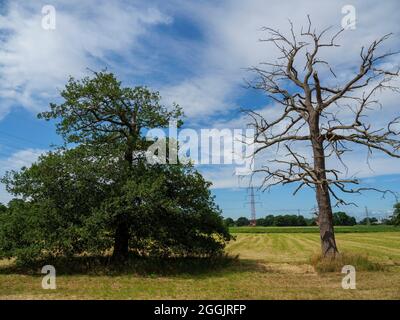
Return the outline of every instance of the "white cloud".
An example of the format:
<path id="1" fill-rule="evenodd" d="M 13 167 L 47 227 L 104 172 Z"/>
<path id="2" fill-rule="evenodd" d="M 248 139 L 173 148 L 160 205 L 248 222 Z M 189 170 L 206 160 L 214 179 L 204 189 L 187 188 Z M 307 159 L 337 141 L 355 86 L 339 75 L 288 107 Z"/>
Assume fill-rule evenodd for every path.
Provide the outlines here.
<path id="1" fill-rule="evenodd" d="M 384 156 L 376 154 L 376 155 L 367 161 L 367 153 L 359 150 L 348 156 L 344 157 L 348 171 L 335 159 L 328 160 L 328 168 L 335 168 L 342 172 L 343 177 L 355 177 L 363 180 L 361 182 L 369 182 L 364 178 L 372 178 L 387 175 L 400 175 L 400 170 L 399 159 Z M 234 174 L 237 166 L 233 165 L 210 165 L 206 166 L 198 167 L 208 181 L 213 182 L 212 189 L 248 187 L 250 183 L 250 176 L 244 176 L 240 178 Z M 255 186 L 261 186 L 262 180 L 265 177 L 261 172 L 252 177 L 251 183 Z M 258 167 L 262 164 L 260 161 L 265 160 L 264 165 L 267 160 L 272 158 L 271 153 L 263 155 L 262 159 L 258 158 L 255 162 Z M 272 163 L 272 167 L 277 166 Z"/>
<path id="2" fill-rule="evenodd" d="M 162 65 L 148 65 L 154 63 L 151 56 L 160 52 L 149 52 L 139 59 L 132 53 L 141 47 L 140 37 L 145 35 L 152 36 L 152 26 L 171 24 L 172 18 L 162 12 L 176 13 L 184 16 L 201 30 L 201 38 L 187 43 L 164 37 L 160 45 L 176 53 L 180 59 L 183 52 L 191 57 L 184 59 L 186 68 L 191 70 L 190 74 L 178 77 L 183 81 L 169 82 L 159 86 L 166 102 L 175 101 L 181 105 L 191 120 L 206 120 L 209 127 L 236 127 L 245 126 L 245 117 L 236 117 L 228 122 L 211 116 L 227 114 L 238 107 L 234 100 L 245 92 L 241 87 L 243 77 L 251 77 L 243 68 L 258 64 L 262 61 L 272 61 L 278 56 L 272 46 L 258 41 L 264 34 L 259 30 L 263 26 L 271 26 L 287 32 L 289 28 L 288 17 L 292 20 L 297 29 L 307 24 L 306 17 L 309 13 L 316 28 L 329 26 L 340 27 L 342 16 L 341 9 L 348 1 L 318 3 L 314 0 L 290 1 L 239 0 L 225 1 L 195 1 L 153 2 L 157 5 L 144 6 L 127 2 L 61 0 L 53 2 L 57 11 L 57 30 L 45 31 L 40 26 L 42 2 L 12 1 L 7 13 L 0 17 L 0 28 L 9 30 L 7 37 L 3 36 L 0 51 L 0 95 L 2 99 L 0 107 L 0 119 L 14 105 L 19 104 L 27 108 L 37 110 L 45 107 L 43 101 L 53 99 L 69 75 L 81 76 L 87 67 L 94 68 L 110 65 L 120 70 L 131 69 L 135 72 L 147 71 L 152 68 L 161 73 L 165 72 Z M 400 26 L 398 22 L 399 1 L 393 0 L 380 3 L 359 0 L 352 3 L 357 9 L 357 30 L 345 31 L 340 40 L 341 48 L 324 50 L 324 57 L 334 65 L 339 79 L 347 79 L 354 72 L 360 47 L 389 32 L 394 32 L 394 38 L 386 44 L 393 49 L 398 49 Z M 232 175 L 235 170 L 224 166 L 222 170 L 204 171 L 218 186 L 236 186 L 236 177 Z M 397 104 L 398 100 L 391 92 L 381 95 L 385 107 L 374 115 L 381 122 L 398 113 Z M 377 157 L 374 174 L 397 173 L 396 159 L 382 160 Z M 359 160 L 356 154 L 349 160 L 357 170 Z M 121 56 L 120 64 L 109 56 L 114 54 Z M 273 110 L 262 106 L 268 116 L 273 116 Z M 362 167 L 362 176 L 368 175 L 366 168 Z"/>
<path id="3" fill-rule="evenodd" d="M 18 105 L 36 111 L 45 107 L 50 97 L 54 99 L 58 94 L 57 89 L 61 88 L 70 75 L 81 77 L 90 68 L 97 69 L 112 65 L 108 55 L 118 54 L 124 57 L 134 56 L 132 52 L 138 44 L 138 37 L 144 35 L 151 26 L 171 23 L 171 18 L 163 14 L 154 7 L 147 7 L 121 2 L 99 1 L 95 2 L 77 1 L 61 1 L 52 2 L 56 10 L 56 30 L 44 30 L 41 25 L 42 16 L 41 9 L 45 2 L 10 1 L 8 11 L 0 17 L 0 28 L 2 32 L 2 41 L 0 49 L 0 94 L 2 101 L 0 108 L 0 116 L 4 116 L 11 106 Z"/>
<path id="4" fill-rule="evenodd" d="M 264 61 L 273 61 L 279 56 L 272 44 L 257 41 L 264 36 L 260 29 L 264 26 L 274 27 L 284 32 L 289 32 L 288 18 L 292 20 L 297 30 L 307 25 L 307 14 L 310 14 L 314 26 L 320 29 L 331 25 L 338 30 L 341 25 L 342 14 L 341 9 L 346 1 L 323 3 L 318 4 L 314 1 L 289 2 L 253 0 L 255 1 L 227 1 L 211 7 L 198 2 L 188 4 L 183 8 L 188 12 L 195 13 L 197 23 L 201 25 L 207 42 L 200 50 L 202 59 L 199 63 L 199 72 L 191 79 L 187 79 L 175 87 L 182 89 L 171 92 L 176 102 L 187 101 L 188 90 L 184 90 L 192 81 L 201 82 L 205 79 L 207 83 L 213 83 L 212 91 L 206 86 L 198 86 L 196 97 L 196 116 L 199 117 L 222 112 L 226 113 L 236 108 L 235 104 L 227 103 L 227 98 L 241 90 L 239 86 L 243 77 L 252 77 L 243 68 L 250 67 Z M 397 13 L 400 8 L 398 1 L 389 1 L 377 6 L 371 1 L 356 1 L 352 3 L 356 7 L 357 21 L 357 30 L 345 31 L 339 40 L 341 47 L 322 51 L 323 57 L 332 63 L 339 80 L 347 80 L 356 72 L 359 61 L 359 52 L 362 46 L 368 45 L 374 40 L 390 32 L 395 34 L 385 45 L 387 50 L 398 50 L 399 28 Z M 357 149 L 347 160 L 349 168 L 349 175 L 356 173 L 361 177 L 400 173 L 399 160 L 375 155 L 369 162 L 374 171 L 366 164 L 364 153 Z M 398 113 L 398 95 L 387 91 L 380 94 L 379 98 L 383 104 L 383 109 L 375 111 L 371 120 L 377 127 Z M 203 173 L 214 182 L 214 188 L 237 187 L 237 177 L 233 176 L 234 168 L 223 167 L 219 170 L 215 168 L 202 168 Z M 242 115 L 227 121 L 223 116 L 208 122 L 210 126 L 243 128 L 249 121 Z M 259 106 L 259 110 L 270 120 L 274 119 L 276 113 L 272 105 L 267 107 Z M 332 167 L 339 167 L 338 161 L 332 163 Z M 324 75 L 328 74 L 327 70 L 320 70 Z M 268 156 L 257 161 L 267 160 Z M 273 157 L 270 151 L 269 157 Z"/>
<path id="5" fill-rule="evenodd" d="M 348 3 L 344 1 L 323 3 L 317 3 L 312 0 L 303 0 L 299 2 L 273 0 L 275 1 L 252 0 L 248 1 L 232 0 L 234 1 L 212 2 L 179 2 L 185 15 L 193 17 L 194 21 L 201 27 L 206 43 L 198 48 L 199 52 L 193 53 L 200 59 L 192 67 L 194 75 L 173 86 L 167 85 L 162 92 L 184 107 L 189 115 L 199 117 L 213 115 L 219 112 L 227 112 L 237 107 L 236 104 L 230 103 L 230 99 L 244 92 L 240 87 L 243 77 L 252 77 L 244 69 L 264 61 L 274 61 L 278 56 L 278 52 L 271 43 L 259 42 L 266 34 L 260 30 L 264 26 L 276 28 L 283 32 L 289 32 L 288 18 L 293 21 L 295 28 L 299 34 L 301 26 L 307 26 L 307 14 L 310 14 L 314 27 L 320 30 L 332 25 L 338 31 L 341 27 L 341 20 L 344 16 L 341 12 L 342 7 Z M 386 44 L 394 49 L 398 46 L 399 28 L 397 13 L 400 8 L 398 1 L 392 0 L 378 6 L 372 1 L 352 1 L 356 9 L 357 29 L 344 32 L 340 40 L 342 47 L 323 50 L 323 56 L 334 65 L 339 78 L 349 78 L 356 69 L 360 48 L 387 33 L 394 32 L 394 37 Z"/>
<path id="6" fill-rule="evenodd" d="M 181 105 L 190 118 L 210 117 L 220 112 L 225 113 L 237 108 L 233 100 L 244 92 L 241 87 L 243 77 L 250 77 L 244 68 L 277 58 L 277 53 L 273 46 L 257 41 L 265 35 L 259 28 L 269 26 L 285 31 L 289 30 L 288 18 L 292 20 L 298 30 L 307 23 L 306 15 L 310 14 L 314 25 L 318 28 L 329 26 L 340 27 L 342 16 L 341 9 L 345 2 L 317 4 L 310 0 L 304 0 L 293 10 L 293 2 L 252 0 L 242 1 L 202 2 L 173 1 L 173 5 L 158 1 L 146 6 L 121 1 L 117 2 L 89 2 L 60 0 L 53 3 L 57 11 L 57 30 L 47 32 L 41 28 L 41 7 L 44 2 L 31 3 L 20 1 L 10 2 L 9 10 L 0 19 L 0 28 L 10 30 L 0 50 L 0 75 L 2 82 L 0 93 L 4 100 L 0 109 L 0 117 L 16 102 L 36 110 L 45 106 L 38 97 L 53 98 L 57 93 L 56 89 L 63 85 L 68 75 L 81 76 L 87 67 L 94 68 L 110 66 L 122 72 L 129 68 L 132 75 L 144 70 L 163 73 L 163 65 L 151 65 L 158 62 L 150 57 L 162 53 L 169 46 L 191 71 L 181 82 L 170 82 L 161 85 L 161 92 L 167 102 L 175 101 Z M 371 1 L 354 1 L 357 17 L 357 29 L 345 32 L 341 40 L 342 48 L 326 50 L 324 55 L 337 66 L 338 76 L 349 77 L 349 69 L 358 57 L 359 47 L 388 32 L 395 32 L 395 37 L 391 44 L 395 43 L 398 38 L 399 27 L 396 14 L 399 4 L 394 0 L 377 6 Z M 162 36 L 151 30 L 152 26 L 171 23 L 172 19 L 162 11 L 167 11 L 172 15 L 182 15 L 193 23 L 201 30 L 201 38 L 181 41 L 169 36 Z M 138 59 L 132 52 L 140 48 L 139 37 L 144 35 L 160 39 L 159 47 Z M 127 58 L 114 61 L 109 56 L 113 54 Z M 191 58 L 181 57 L 182 52 Z"/>
<path id="7" fill-rule="evenodd" d="M 209 77 L 205 76 L 186 80 L 183 82 L 176 85 L 168 86 L 164 86 L 161 91 L 166 104 L 171 104 L 172 102 L 176 102 L 183 107 L 186 116 L 192 119 L 201 117 L 214 115 L 217 111 L 233 109 L 236 105 L 233 101 L 233 96 L 229 97 L 233 88 L 231 81 L 227 80 L 225 76 L 219 75 L 213 75 Z"/>

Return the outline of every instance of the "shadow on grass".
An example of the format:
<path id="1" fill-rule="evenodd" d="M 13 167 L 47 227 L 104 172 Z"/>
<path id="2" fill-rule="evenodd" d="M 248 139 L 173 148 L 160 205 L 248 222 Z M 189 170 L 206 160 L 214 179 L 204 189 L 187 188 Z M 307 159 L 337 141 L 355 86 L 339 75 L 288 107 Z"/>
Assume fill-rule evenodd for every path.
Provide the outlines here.
<path id="1" fill-rule="evenodd" d="M 68 258 L 64 257 L 48 259 L 44 261 L 37 261 L 34 265 L 26 266 L 19 266 L 11 262 L 0 267 L 0 274 L 18 274 L 43 276 L 40 269 L 45 265 L 52 265 L 56 268 L 57 275 L 106 275 L 110 276 L 129 275 L 138 275 L 150 277 L 165 276 L 205 276 L 231 273 L 254 272 L 264 272 L 268 270 L 256 260 L 239 259 L 238 256 L 231 256 L 225 255 L 220 257 L 206 258 L 180 257 L 172 258 L 161 258 L 130 256 L 128 260 L 124 263 L 116 263 L 111 261 L 109 257 L 105 256 L 84 256 Z"/>

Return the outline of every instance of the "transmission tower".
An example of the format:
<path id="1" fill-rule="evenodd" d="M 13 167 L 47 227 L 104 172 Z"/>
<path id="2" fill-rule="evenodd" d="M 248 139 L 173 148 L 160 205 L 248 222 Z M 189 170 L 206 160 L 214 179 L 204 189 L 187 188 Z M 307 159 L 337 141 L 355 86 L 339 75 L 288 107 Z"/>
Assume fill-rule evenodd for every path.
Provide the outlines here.
<path id="1" fill-rule="evenodd" d="M 256 203 L 260 203 L 261 202 L 256 202 L 255 199 L 254 187 L 253 186 L 249 186 L 251 187 L 248 187 L 249 197 L 250 195 L 250 201 L 246 203 L 249 204 L 250 204 L 251 214 L 250 221 L 250 225 L 252 226 L 256 226 Z"/>
<path id="2" fill-rule="evenodd" d="M 255 204 L 254 193 L 254 189 L 252 185 L 250 189 L 250 190 L 251 214 L 251 220 L 250 225 L 255 226 L 256 226 L 256 213 Z"/>
<path id="3" fill-rule="evenodd" d="M 369 225 L 370 225 L 369 214 L 368 207 L 365 207 L 366 219 L 366 224 Z"/>

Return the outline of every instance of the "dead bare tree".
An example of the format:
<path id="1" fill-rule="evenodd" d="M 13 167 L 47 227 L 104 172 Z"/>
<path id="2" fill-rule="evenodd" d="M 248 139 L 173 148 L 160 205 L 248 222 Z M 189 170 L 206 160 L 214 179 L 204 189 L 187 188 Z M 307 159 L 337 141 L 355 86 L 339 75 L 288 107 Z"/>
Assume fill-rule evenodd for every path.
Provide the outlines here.
<path id="1" fill-rule="evenodd" d="M 400 91 L 393 83 L 399 75 L 399 70 L 386 70 L 383 61 L 397 53 L 391 52 L 379 54 L 377 49 L 391 35 L 386 35 L 372 43 L 369 47 L 361 49 L 359 71 L 341 84 L 329 84 L 328 78 L 338 80 L 329 62 L 321 58 L 321 48 L 340 46 L 335 42 L 343 30 L 332 34 L 329 27 L 318 34 L 314 29 L 308 17 L 308 28 L 296 35 L 293 25 L 290 21 L 290 32 L 287 36 L 277 30 L 270 28 L 263 28 L 269 37 L 260 41 L 272 42 L 282 54 L 274 63 L 266 62 L 249 69 L 256 73 L 256 80 L 248 84 L 253 88 L 261 90 L 279 106 L 280 114 L 274 119 L 267 119 L 262 113 L 250 110 L 243 110 L 250 116 L 255 132 L 255 155 L 259 154 L 264 150 L 279 150 L 283 146 L 286 153 L 284 157 L 276 156 L 261 167 L 255 169 L 253 173 L 263 173 L 263 189 L 279 184 L 298 183 L 295 193 L 305 186 L 315 188 L 318 210 L 318 221 L 320 232 L 322 255 L 326 257 L 335 257 L 338 252 L 333 228 L 331 196 L 337 200 L 337 204 L 347 204 L 337 192 L 357 193 L 371 188 L 358 187 L 360 182 L 356 177 L 347 178 L 336 168 L 327 168 L 327 158 L 336 157 L 344 166 L 343 153 L 352 151 L 349 144 L 355 144 L 365 147 L 369 155 L 374 151 L 380 151 L 392 157 L 400 157 L 400 148 L 399 131 L 400 117 L 387 121 L 384 128 L 377 128 L 369 122 L 366 112 L 372 108 L 381 106 L 375 94 L 383 90 Z M 304 156 L 294 148 L 299 145 L 308 148 L 310 157 Z M 322 67 L 331 75 L 322 81 L 318 72 Z M 340 114 L 344 109 L 348 110 L 346 117 Z"/>

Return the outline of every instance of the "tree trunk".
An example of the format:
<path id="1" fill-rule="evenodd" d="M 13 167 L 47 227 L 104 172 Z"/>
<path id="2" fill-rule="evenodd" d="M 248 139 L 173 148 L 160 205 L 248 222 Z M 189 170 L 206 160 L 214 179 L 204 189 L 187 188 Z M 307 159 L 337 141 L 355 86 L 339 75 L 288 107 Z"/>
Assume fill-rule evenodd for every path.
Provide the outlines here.
<path id="1" fill-rule="evenodd" d="M 317 187 L 316 194 L 319 211 L 318 220 L 319 224 L 321 245 L 322 257 L 335 257 L 338 253 L 334 232 L 332 210 L 330 200 L 329 192 L 326 183 Z"/>
<path id="2" fill-rule="evenodd" d="M 312 140 L 314 166 L 314 170 L 317 178 L 321 183 L 316 185 L 316 198 L 318 206 L 318 223 L 320 231 L 321 249 L 323 257 L 335 257 L 338 253 L 338 251 L 335 239 L 333 223 L 333 217 L 328 184 L 326 181 L 325 160 L 325 153 L 322 140 L 320 139 L 319 124 L 318 120 L 314 120 L 310 125 Z"/>
<path id="3" fill-rule="evenodd" d="M 126 261 L 128 257 L 129 249 L 129 227 L 125 219 L 121 216 L 117 222 L 117 227 L 115 232 L 114 247 L 112 259 L 115 261 Z M 133 152 L 131 148 L 130 148 L 128 143 L 128 148 L 124 155 L 124 159 L 130 168 L 132 166 L 133 160 Z"/>
<path id="4" fill-rule="evenodd" d="M 114 248 L 113 253 L 113 260 L 116 261 L 124 261 L 128 258 L 129 244 L 129 233 L 128 228 L 126 223 L 120 223 L 117 227 L 115 234 Z"/>

